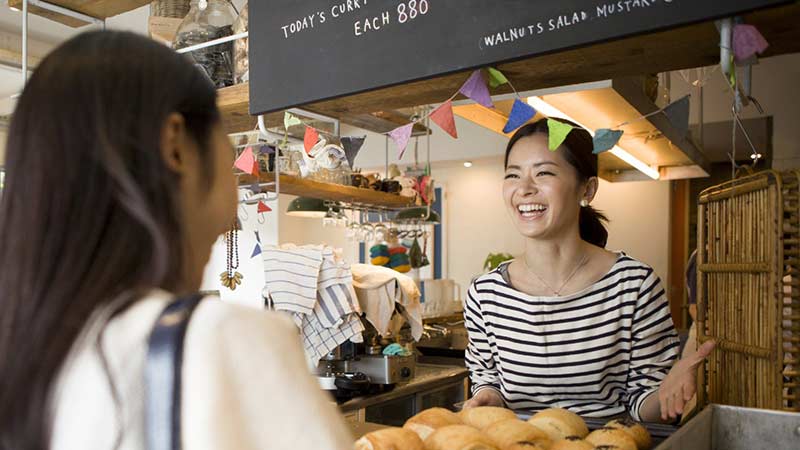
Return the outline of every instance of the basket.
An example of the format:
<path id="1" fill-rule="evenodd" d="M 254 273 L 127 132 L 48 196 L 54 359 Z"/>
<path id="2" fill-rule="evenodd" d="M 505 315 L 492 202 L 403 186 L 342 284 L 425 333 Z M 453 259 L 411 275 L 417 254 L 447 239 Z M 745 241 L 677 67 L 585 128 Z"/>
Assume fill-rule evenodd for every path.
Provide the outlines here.
<path id="1" fill-rule="evenodd" d="M 178 18 L 182 19 L 188 14 L 190 7 L 190 0 L 153 0 L 150 5 L 150 15 L 159 17 Z"/>
<path id="2" fill-rule="evenodd" d="M 698 213 L 698 335 L 701 343 L 713 338 L 718 343 L 700 373 L 698 400 L 701 406 L 709 403 L 800 412 L 800 284 L 800 206 L 798 202 L 800 178 L 800 170 L 783 172 L 767 171 L 709 188 L 700 194 Z"/>

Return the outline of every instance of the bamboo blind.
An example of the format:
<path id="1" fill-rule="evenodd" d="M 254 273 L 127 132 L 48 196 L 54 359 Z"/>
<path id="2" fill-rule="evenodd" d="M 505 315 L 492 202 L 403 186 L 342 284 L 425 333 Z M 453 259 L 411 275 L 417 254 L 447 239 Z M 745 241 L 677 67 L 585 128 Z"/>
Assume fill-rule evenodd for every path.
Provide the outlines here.
<path id="1" fill-rule="evenodd" d="M 699 404 L 714 403 L 800 412 L 800 257 L 800 188 L 800 170 L 782 172 L 767 171 L 710 188 L 700 194 L 698 213 L 698 335 L 701 342 L 711 339 L 717 340 L 717 346 L 700 372 Z"/>

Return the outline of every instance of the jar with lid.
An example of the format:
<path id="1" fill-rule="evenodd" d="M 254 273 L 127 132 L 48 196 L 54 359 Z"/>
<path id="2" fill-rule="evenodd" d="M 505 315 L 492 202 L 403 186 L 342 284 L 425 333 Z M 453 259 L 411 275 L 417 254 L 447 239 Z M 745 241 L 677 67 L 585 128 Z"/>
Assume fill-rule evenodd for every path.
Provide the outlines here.
<path id="1" fill-rule="evenodd" d="M 181 24 L 177 32 L 174 45 L 177 50 L 232 35 L 233 31 L 232 26 L 237 14 L 229 0 L 192 0 L 189 12 Z M 188 53 L 195 62 L 209 77 L 218 88 L 234 85 L 233 46 L 233 41 L 196 50 Z"/>

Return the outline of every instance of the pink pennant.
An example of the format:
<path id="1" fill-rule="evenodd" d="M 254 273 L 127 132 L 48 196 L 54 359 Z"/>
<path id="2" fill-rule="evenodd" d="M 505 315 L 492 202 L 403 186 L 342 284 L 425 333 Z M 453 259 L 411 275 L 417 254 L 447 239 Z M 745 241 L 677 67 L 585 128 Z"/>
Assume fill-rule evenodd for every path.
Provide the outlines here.
<path id="1" fill-rule="evenodd" d="M 468 80 L 463 84 L 459 91 L 459 92 L 480 104 L 488 108 L 494 108 L 485 79 L 481 70 L 475 70 Z"/>
<path id="2" fill-rule="evenodd" d="M 271 212 L 272 210 L 271 208 L 262 201 L 258 201 L 257 209 L 258 213 L 262 213 Z"/>
<path id="3" fill-rule="evenodd" d="M 736 60 L 743 61 L 748 59 L 757 53 L 760 54 L 766 50 L 769 44 L 755 26 L 746 24 L 738 24 L 734 26 L 733 35 L 733 47 Z"/>
<path id="4" fill-rule="evenodd" d="M 235 162 L 234 166 L 243 172 L 250 174 L 257 174 L 257 164 L 251 147 L 247 147 L 237 159 Z"/>
<path id="5" fill-rule="evenodd" d="M 430 119 L 454 138 L 458 138 L 452 107 L 452 102 L 449 100 L 436 108 L 430 115 Z"/>
<path id="6" fill-rule="evenodd" d="M 306 126 L 306 129 L 304 137 L 304 146 L 306 153 L 309 153 L 312 148 L 316 145 L 319 140 L 319 135 L 316 129 L 312 127 Z"/>
<path id="7" fill-rule="evenodd" d="M 397 128 L 391 131 L 389 135 L 395 143 L 398 149 L 398 159 L 402 159 L 405 150 L 412 133 L 414 123 L 410 123 L 408 124 Z"/>

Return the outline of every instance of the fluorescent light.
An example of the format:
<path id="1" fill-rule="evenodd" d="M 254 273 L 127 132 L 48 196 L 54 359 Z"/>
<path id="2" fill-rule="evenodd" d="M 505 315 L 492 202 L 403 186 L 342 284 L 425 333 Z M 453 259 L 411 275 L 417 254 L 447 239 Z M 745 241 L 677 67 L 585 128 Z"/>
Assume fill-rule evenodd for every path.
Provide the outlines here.
<path id="1" fill-rule="evenodd" d="M 470 161 L 465 161 L 463 164 L 465 168 L 469 168 L 473 166 L 473 163 Z"/>
<path id="2" fill-rule="evenodd" d="M 565 119 L 571 121 L 587 130 L 593 137 L 595 133 L 593 130 L 587 127 L 555 107 L 546 102 L 541 97 L 533 96 L 527 99 L 528 104 L 545 116 Z M 614 146 L 609 152 L 654 180 L 658 180 L 660 175 L 658 170 L 646 164 L 628 152 L 618 146 Z"/>

